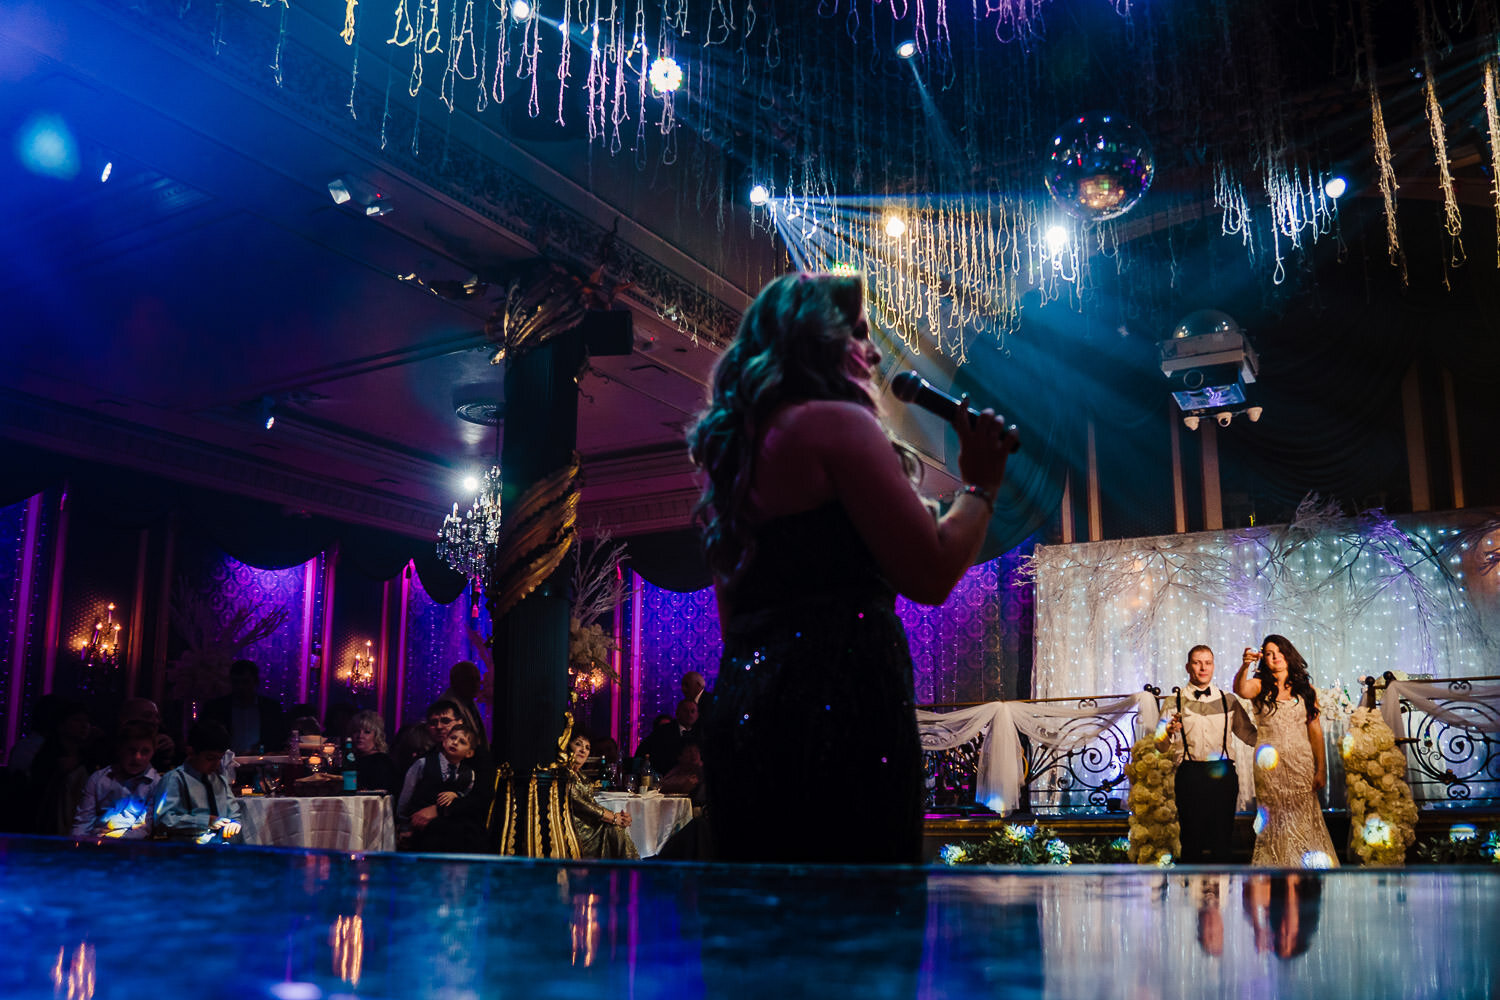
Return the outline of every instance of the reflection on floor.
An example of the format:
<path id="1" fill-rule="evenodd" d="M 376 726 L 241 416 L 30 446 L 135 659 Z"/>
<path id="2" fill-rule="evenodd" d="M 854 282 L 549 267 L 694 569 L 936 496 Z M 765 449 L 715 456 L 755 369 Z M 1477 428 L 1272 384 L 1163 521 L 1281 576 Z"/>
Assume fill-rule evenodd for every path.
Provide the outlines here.
<path id="1" fill-rule="evenodd" d="M 80 1000 L 111 997 L 433 998 L 550 997 L 902 997 L 1267 997 L 1452 998 L 1489 996 L 1497 987 L 1500 878 L 1493 870 L 1337 871 L 1318 875 L 1111 868 L 1046 870 L 787 868 L 566 864 L 509 859 L 334 854 L 247 848 L 188 848 L 155 844 L 82 844 L 43 838 L 0 838 L 0 933 L 9 958 L 0 964 L 0 997 Z"/>

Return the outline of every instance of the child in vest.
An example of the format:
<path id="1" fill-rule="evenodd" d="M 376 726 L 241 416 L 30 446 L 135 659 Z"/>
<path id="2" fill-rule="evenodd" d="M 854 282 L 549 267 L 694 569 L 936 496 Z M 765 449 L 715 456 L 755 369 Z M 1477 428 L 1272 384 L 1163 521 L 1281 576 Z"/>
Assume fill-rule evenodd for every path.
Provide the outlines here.
<path id="1" fill-rule="evenodd" d="M 473 734 L 465 722 L 453 724 L 443 737 L 440 747 L 412 764 L 407 772 L 397 807 L 397 815 L 410 829 L 408 845 L 415 850 L 476 852 L 485 850 L 484 824 L 489 796 L 477 787 L 476 774 L 469 760 L 475 755 Z"/>
<path id="2" fill-rule="evenodd" d="M 115 763 L 92 773 L 85 785 L 81 802 L 76 812 L 72 830 L 73 836 L 93 836 L 117 839 L 145 839 L 152 833 L 152 807 L 160 777 L 150 763 L 156 750 L 156 728 L 147 723 L 135 721 L 123 724 L 115 739 Z"/>
<path id="3" fill-rule="evenodd" d="M 205 844 L 221 844 L 235 841 L 240 832 L 241 806 L 224 775 L 223 770 L 230 743 L 228 731 L 222 724 L 213 720 L 199 719 L 191 728 L 188 735 L 187 760 L 162 779 L 155 814 L 156 828 L 170 839 Z"/>

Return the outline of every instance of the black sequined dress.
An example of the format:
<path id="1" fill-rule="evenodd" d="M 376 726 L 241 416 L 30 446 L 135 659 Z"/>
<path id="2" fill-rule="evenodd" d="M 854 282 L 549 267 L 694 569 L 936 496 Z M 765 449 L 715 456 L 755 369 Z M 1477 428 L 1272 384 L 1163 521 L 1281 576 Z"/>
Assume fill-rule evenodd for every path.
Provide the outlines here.
<path id="1" fill-rule="evenodd" d="M 717 854 L 725 860 L 782 862 L 917 863 L 920 859 L 922 811 L 922 761 L 915 720 L 911 656 L 904 628 L 894 609 L 895 594 L 840 505 L 836 503 L 766 522 L 757 529 L 754 560 L 728 594 L 724 652 L 703 726 L 708 810 Z"/>

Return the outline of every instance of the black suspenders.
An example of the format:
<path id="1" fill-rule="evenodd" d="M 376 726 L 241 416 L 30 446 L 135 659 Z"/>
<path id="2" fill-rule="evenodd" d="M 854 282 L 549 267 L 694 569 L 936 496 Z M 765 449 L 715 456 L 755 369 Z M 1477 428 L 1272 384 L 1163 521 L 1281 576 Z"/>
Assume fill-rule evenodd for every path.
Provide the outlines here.
<path id="1" fill-rule="evenodd" d="M 1224 724 L 1222 739 L 1222 749 L 1223 759 L 1230 760 L 1227 744 L 1229 730 L 1229 710 L 1227 702 L 1227 694 L 1221 691 L 1221 704 L 1224 714 Z M 1193 761 L 1186 737 L 1186 727 L 1184 722 L 1180 729 L 1180 734 L 1183 744 L 1185 759 L 1189 761 Z M 1183 717 L 1183 706 L 1181 688 L 1176 691 L 1177 710 L 1179 719 Z"/>

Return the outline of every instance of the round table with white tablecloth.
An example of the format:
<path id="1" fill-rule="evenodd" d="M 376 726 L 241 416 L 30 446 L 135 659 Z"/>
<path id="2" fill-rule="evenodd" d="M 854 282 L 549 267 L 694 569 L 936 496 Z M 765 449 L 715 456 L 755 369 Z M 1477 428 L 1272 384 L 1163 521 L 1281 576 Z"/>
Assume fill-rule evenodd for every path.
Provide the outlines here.
<path id="1" fill-rule="evenodd" d="M 251 845 L 315 848 L 354 852 L 394 851 L 395 847 L 395 827 L 391 797 L 383 794 L 310 797 L 241 797 L 244 842 Z"/>
<path id="2" fill-rule="evenodd" d="M 632 822 L 628 830 L 641 858 L 653 857 L 660 851 L 670 837 L 693 819 L 692 801 L 686 796 L 666 795 L 654 792 L 643 795 L 618 792 L 600 792 L 595 795 L 596 802 L 610 811 L 624 811 L 630 815 Z"/>

